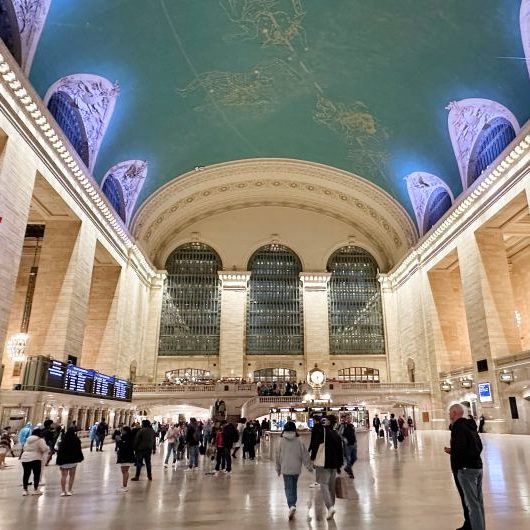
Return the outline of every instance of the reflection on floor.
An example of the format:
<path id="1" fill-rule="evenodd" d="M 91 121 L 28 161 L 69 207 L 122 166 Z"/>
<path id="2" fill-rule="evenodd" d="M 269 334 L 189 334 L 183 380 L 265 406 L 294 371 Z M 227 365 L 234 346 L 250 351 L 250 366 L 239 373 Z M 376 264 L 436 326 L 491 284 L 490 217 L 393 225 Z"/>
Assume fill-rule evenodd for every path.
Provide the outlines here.
<path id="1" fill-rule="evenodd" d="M 271 460 L 276 440 L 264 442 L 256 462 L 236 460 L 232 477 L 206 475 L 210 464 L 201 457 L 202 471 L 188 474 L 181 466 L 177 470 L 163 469 L 161 450 L 154 458 L 154 479 L 150 484 L 143 474 L 140 482 L 129 484 L 129 493 L 118 493 L 120 476 L 112 446 L 107 444 L 103 453 L 85 452 L 85 461 L 79 466 L 73 497 L 59 497 L 59 470 L 54 466 L 47 467 L 45 493 L 42 497 L 21 497 L 21 465 L 16 459 L 8 458 L 9 469 L 0 470 L 0 529 L 6 530 L 26 528 L 61 529 L 120 529 L 211 528 L 216 524 L 218 529 L 321 528 L 349 528 L 379 530 L 448 530 L 458 528 L 462 522 L 459 502 L 443 447 L 449 441 L 447 432 L 421 432 L 410 437 L 395 451 L 372 432 L 361 437 L 360 461 L 354 466 L 356 499 L 338 500 L 335 521 L 325 521 L 318 491 L 309 488 L 313 476 L 304 471 L 299 484 L 299 503 L 295 521 L 288 522 L 282 481 L 276 476 Z M 484 435 L 485 463 L 484 492 L 488 530 L 522 530 L 530 527 L 530 437 L 508 435 Z M 308 525 L 306 504 L 312 495 L 315 499 L 312 522 Z"/>

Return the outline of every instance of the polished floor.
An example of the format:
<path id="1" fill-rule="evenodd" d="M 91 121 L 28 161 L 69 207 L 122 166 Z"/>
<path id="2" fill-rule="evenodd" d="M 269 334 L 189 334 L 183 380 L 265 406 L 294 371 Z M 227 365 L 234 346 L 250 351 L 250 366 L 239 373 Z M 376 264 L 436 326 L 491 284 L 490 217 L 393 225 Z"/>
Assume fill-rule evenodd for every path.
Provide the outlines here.
<path id="1" fill-rule="evenodd" d="M 21 497 L 21 465 L 16 459 L 8 458 L 9 468 L 0 471 L 0 526 L 1 530 L 22 529 L 106 529 L 127 530 L 179 528 L 259 529 L 280 528 L 349 528 L 380 530 L 454 530 L 462 521 L 457 493 L 453 484 L 447 455 L 442 451 L 448 440 L 447 432 L 420 432 L 410 437 L 395 452 L 373 434 L 361 436 L 360 460 L 355 466 L 355 499 L 337 500 L 335 521 L 325 521 L 319 491 L 309 488 L 313 477 L 305 470 L 300 480 L 298 510 L 295 521 L 288 522 L 282 481 L 276 476 L 271 458 L 276 440 L 264 442 L 256 462 L 236 460 L 232 477 L 207 475 L 208 463 L 201 457 L 201 471 L 189 473 L 180 467 L 176 470 L 162 468 L 162 452 L 154 457 L 154 480 L 149 483 L 144 474 L 140 482 L 130 483 L 128 493 L 119 493 L 120 476 L 112 446 L 107 444 L 103 453 L 85 452 L 85 461 L 79 466 L 73 497 L 59 497 L 59 470 L 54 466 L 46 467 L 44 494 L 40 497 Z M 530 437 L 509 435 L 484 435 L 484 492 L 488 530 L 530 530 Z M 307 501 L 313 499 L 311 523 L 307 521 Z"/>

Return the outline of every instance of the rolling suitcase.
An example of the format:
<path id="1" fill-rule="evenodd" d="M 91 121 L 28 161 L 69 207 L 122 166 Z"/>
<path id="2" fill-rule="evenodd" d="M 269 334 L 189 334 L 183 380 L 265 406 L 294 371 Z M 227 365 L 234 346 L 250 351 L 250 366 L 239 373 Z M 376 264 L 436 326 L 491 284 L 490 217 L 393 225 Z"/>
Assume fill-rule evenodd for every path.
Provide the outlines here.
<path id="1" fill-rule="evenodd" d="M 385 434 L 384 429 L 380 429 L 379 432 L 379 437 L 384 438 L 385 436 Z"/>

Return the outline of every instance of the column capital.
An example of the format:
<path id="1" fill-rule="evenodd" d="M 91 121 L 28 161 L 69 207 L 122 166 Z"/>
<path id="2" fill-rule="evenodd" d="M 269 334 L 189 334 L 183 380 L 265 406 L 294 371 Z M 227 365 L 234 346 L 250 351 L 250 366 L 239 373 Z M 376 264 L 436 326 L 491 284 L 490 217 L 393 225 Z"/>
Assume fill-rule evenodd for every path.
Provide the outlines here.
<path id="1" fill-rule="evenodd" d="M 224 290 L 246 290 L 248 282 L 252 273 L 248 271 L 218 271 L 219 278 L 221 282 L 222 288 Z"/>
<path id="2" fill-rule="evenodd" d="M 303 285 L 303 290 L 314 290 L 318 291 L 323 290 L 327 290 L 327 286 L 329 282 L 331 277 L 331 273 L 325 272 L 301 272 L 299 276 L 301 281 Z"/>

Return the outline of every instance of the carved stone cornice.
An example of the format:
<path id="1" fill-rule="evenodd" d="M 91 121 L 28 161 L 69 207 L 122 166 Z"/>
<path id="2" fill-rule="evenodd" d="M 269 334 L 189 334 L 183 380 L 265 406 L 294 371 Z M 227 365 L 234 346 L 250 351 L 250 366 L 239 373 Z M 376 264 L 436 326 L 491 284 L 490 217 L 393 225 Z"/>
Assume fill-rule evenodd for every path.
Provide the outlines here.
<path id="1" fill-rule="evenodd" d="M 304 291 L 327 291 L 328 284 L 331 278 L 331 273 L 325 272 L 303 272 L 299 274 Z"/>
<path id="2" fill-rule="evenodd" d="M 233 290 L 240 291 L 244 290 L 246 291 L 251 274 L 251 272 L 247 271 L 219 271 L 218 274 L 221 282 L 221 286 L 223 290 Z"/>

